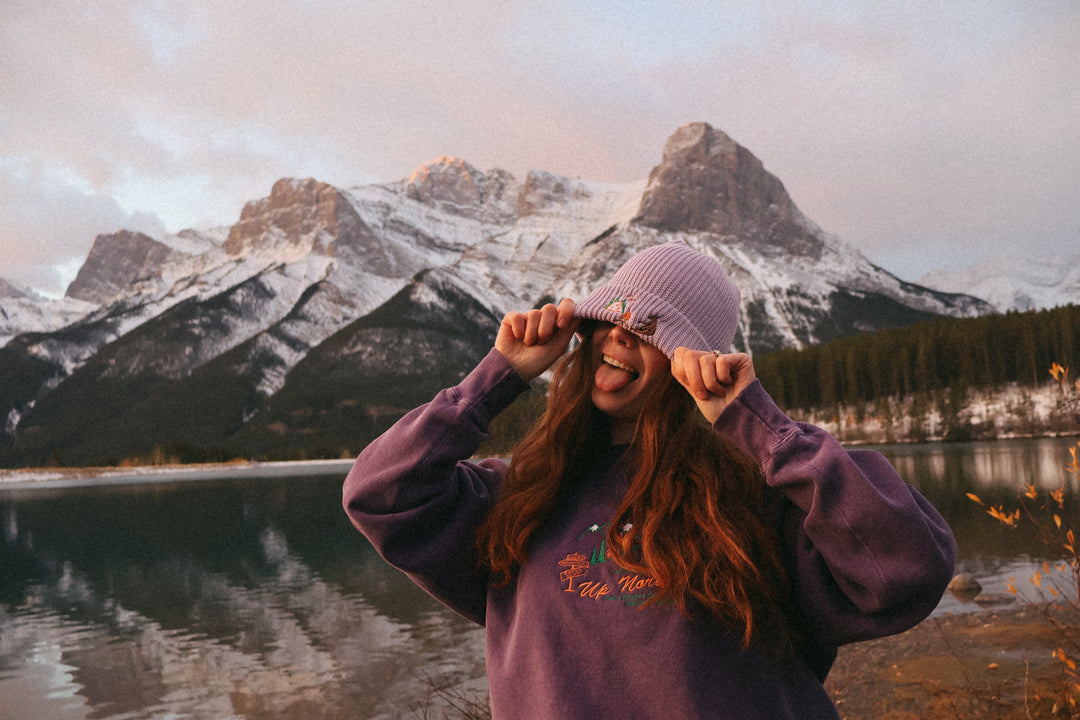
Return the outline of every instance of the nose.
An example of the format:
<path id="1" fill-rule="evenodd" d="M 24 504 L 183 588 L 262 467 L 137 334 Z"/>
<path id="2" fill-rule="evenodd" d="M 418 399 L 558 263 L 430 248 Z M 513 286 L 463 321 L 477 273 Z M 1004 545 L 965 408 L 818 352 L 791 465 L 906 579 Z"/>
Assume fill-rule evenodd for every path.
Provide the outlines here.
<path id="1" fill-rule="evenodd" d="M 625 347 L 633 347 L 639 341 L 638 337 L 620 325 L 614 325 L 609 333 L 609 337 Z"/>

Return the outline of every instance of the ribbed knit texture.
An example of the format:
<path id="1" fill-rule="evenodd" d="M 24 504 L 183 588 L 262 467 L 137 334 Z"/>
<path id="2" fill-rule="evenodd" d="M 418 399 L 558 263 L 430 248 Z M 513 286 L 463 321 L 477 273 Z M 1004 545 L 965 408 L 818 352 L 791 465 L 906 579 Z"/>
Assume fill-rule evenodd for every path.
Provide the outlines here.
<path id="1" fill-rule="evenodd" d="M 680 239 L 662 245 L 652 246 L 638 253 L 616 272 L 609 283 L 593 292 L 575 308 L 575 316 L 619 324 L 658 348 L 671 358 L 676 348 L 681 346 L 694 350 L 729 350 L 736 332 L 740 305 L 740 291 L 718 261 L 695 251 Z"/>

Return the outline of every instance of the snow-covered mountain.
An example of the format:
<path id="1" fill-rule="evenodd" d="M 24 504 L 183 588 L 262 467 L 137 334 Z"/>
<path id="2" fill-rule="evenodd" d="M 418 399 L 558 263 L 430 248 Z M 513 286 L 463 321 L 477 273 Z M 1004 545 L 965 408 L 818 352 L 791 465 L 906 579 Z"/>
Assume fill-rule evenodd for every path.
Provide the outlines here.
<path id="1" fill-rule="evenodd" d="M 918 279 L 919 284 L 940 290 L 946 289 L 975 296 L 986 300 L 999 312 L 1045 309 L 1072 304 L 1080 303 L 1080 253 L 1070 257 L 1040 259 L 1030 258 L 994 257 L 960 271 L 937 270 L 926 274 Z"/>
<path id="2" fill-rule="evenodd" d="M 905 324 L 937 314 L 971 317 L 992 310 L 983 300 L 902 282 L 803 216 L 776 177 L 748 150 L 702 122 L 677 128 L 647 181 L 606 185 L 533 170 L 522 180 L 500 169 L 482 172 L 460 159 L 441 157 L 397 182 L 340 189 L 311 179 L 277 181 L 268 197 L 248 202 L 233 227 L 154 238 L 128 231 L 99 236 L 67 294 L 78 320 L 30 327 L 0 348 L 0 418 L 6 418 L 0 447 L 10 462 L 41 461 L 57 453 L 61 462 L 107 461 L 147 452 L 148 447 L 211 447 L 232 454 L 333 455 L 356 448 L 395 417 L 461 376 L 490 348 L 502 314 L 566 295 L 580 299 L 639 249 L 676 238 L 720 260 L 743 289 L 743 317 L 736 346 L 758 352 L 819 342 L 852 332 Z"/>
<path id="3" fill-rule="evenodd" d="M 17 286 L 0 277 L 0 348 L 14 336 L 28 332 L 48 332 L 62 328 L 78 320 L 97 307 L 93 304 L 69 297 L 56 299 L 43 296 L 30 289 Z"/>

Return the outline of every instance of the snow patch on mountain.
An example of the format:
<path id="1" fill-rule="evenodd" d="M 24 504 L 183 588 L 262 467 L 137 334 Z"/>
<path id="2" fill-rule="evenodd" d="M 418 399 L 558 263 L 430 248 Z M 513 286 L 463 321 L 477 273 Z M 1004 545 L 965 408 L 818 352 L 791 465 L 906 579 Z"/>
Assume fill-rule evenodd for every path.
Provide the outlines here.
<path id="1" fill-rule="evenodd" d="M 1000 312 L 1033 310 L 1080 303 L 1080 253 L 1068 257 L 1049 259 L 1023 258 L 996 256 L 960 271 L 935 270 L 919 278 L 917 283 L 943 291 L 968 294 L 984 299 Z"/>
<path id="2" fill-rule="evenodd" d="M 0 347 L 5 346 L 14 336 L 25 333 L 49 333 L 71 324 L 96 309 L 96 304 L 72 298 L 48 298 L 28 288 L 21 287 L 0 278 Z"/>

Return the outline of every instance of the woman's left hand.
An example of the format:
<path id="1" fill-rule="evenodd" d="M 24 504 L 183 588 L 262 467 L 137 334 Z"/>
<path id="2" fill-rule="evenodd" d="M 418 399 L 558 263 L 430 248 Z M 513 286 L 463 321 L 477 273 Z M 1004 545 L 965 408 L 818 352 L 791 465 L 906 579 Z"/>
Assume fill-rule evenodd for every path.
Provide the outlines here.
<path id="1" fill-rule="evenodd" d="M 716 354 L 710 351 L 702 352 L 680 347 L 674 351 L 671 367 L 672 373 L 676 380 L 687 389 L 710 424 L 715 422 L 721 413 L 756 377 L 751 358 L 746 353 Z"/>

